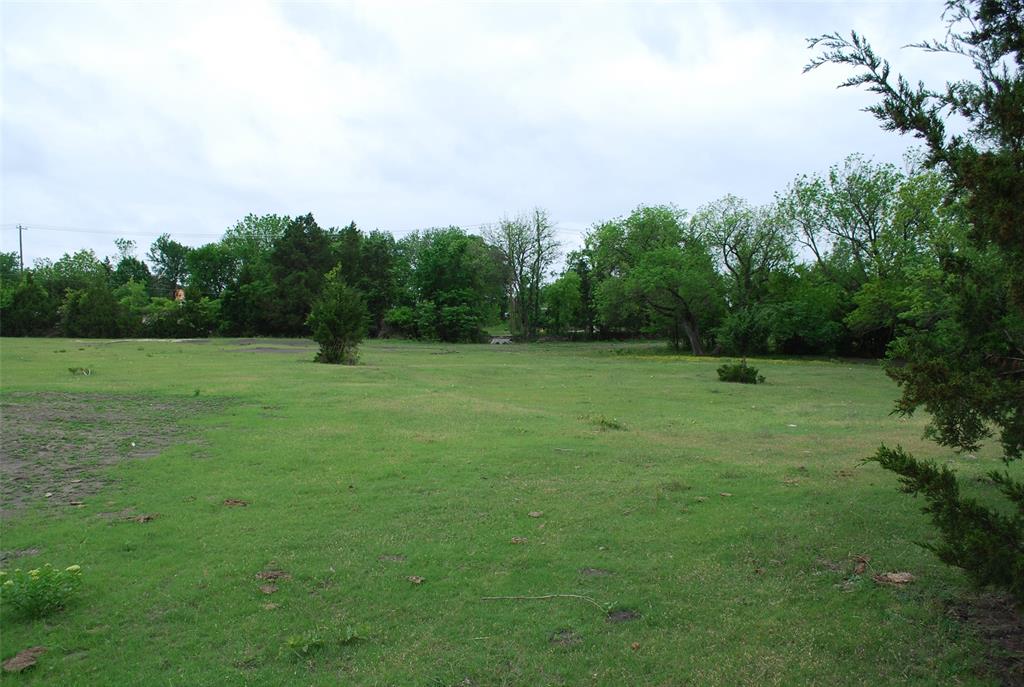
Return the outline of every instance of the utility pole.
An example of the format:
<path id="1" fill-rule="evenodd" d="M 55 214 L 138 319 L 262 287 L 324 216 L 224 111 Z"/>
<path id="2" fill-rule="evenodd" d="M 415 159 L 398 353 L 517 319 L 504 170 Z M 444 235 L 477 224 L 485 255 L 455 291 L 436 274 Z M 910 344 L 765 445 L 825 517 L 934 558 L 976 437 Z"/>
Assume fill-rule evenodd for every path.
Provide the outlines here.
<path id="1" fill-rule="evenodd" d="M 24 229 L 22 225 L 18 224 L 17 226 L 19 233 L 19 244 L 20 266 L 20 271 L 23 272 L 24 270 L 24 257 L 23 248 L 22 233 Z"/>

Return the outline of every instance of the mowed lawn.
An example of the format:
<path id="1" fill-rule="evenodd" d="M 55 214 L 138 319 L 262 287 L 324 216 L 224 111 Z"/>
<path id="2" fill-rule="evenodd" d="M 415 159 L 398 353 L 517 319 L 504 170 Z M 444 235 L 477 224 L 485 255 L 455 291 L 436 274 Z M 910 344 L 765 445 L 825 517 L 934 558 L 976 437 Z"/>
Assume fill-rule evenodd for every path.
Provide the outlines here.
<path id="1" fill-rule="evenodd" d="M 313 345 L 279 341 L 127 342 L 5 339 L 0 348 L 3 400 L 8 408 L 79 403 L 66 440 L 52 449 L 75 461 L 76 431 L 91 432 L 80 408 L 121 402 L 127 420 L 105 412 L 107 439 L 127 456 L 177 423 L 186 431 L 153 456 L 97 467 L 77 487 L 101 477 L 103 488 L 72 499 L 68 473 L 38 471 L 26 487 L 26 503 L 4 517 L 1 533 L 7 568 L 81 564 L 84 586 L 69 608 L 42 621 L 18 621 L 2 610 L 2 659 L 35 644 L 49 648 L 32 671 L 2 678 L 3 684 L 94 685 L 762 685 L 997 684 L 983 672 L 984 646 L 947 608 L 970 590 L 964 579 L 914 543 L 935 540 L 919 501 L 899 494 L 894 476 L 863 460 L 882 442 L 901 445 L 976 474 L 998 465 L 993 449 L 968 459 L 921 440 L 924 418 L 901 419 L 889 414 L 898 390 L 875 363 L 754 360 L 768 382 L 757 386 L 718 383 L 715 359 L 660 356 L 655 346 L 608 344 L 501 346 L 367 342 L 356 368 L 313 364 Z M 903 588 L 878 586 L 872 573 L 909 570 L 918 580 Z M 144 422 L 127 418 L 132 404 L 162 409 Z M 9 447 L 28 425 L 4 423 L 3 445 Z M 257 572 L 285 571 L 268 595 Z M 866 571 L 855 575 L 855 556 L 870 557 Z M 486 600 L 485 596 L 579 596 Z M 131 520 L 136 513 L 157 516 L 147 523 Z"/>

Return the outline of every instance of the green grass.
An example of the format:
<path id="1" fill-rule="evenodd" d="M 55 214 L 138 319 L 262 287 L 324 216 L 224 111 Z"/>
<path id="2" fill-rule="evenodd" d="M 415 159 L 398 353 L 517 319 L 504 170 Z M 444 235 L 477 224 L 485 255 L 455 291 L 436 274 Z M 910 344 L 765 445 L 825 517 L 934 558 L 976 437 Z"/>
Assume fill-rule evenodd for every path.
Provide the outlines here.
<path id="1" fill-rule="evenodd" d="M 81 685 L 349 684 L 368 685 L 996 684 L 981 675 L 982 644 L 946 613 L 946 604 L 966 591 L 965 579 L 914 544 L 935 537 L 916 501 L 896 493 L 895 477 L 861 461 L 884 440 L 978 473 L 997 464 L 991 450 L 972 462 L 922 441 L 923 419 L 901 420 L 889 414 L 898 390 L 874 364 L 758 360 L 764 386 L 718 383 L 716 359 L 614 354 L 623 345 L 445 346 L 386 341 L 365 344 L 357 368 L 312 364 L 313 349 L 266 343 L 113 343 L 6 339 L 0 350 L 3 392 L 103 393 L 172 399 L 221 399 L 216 411 L 184 421 L 203 444 L 174 445 L 158 457 L 103 468 L 113 482 L 76 509 L 42 503 L 2 523 L 3 550 L 41 549 L 8 565 L 82 565 L 83 589 L 69 608 L 44 620 L 22 622 L 1 613 L 3 659 L 33 644 L 49 647 L 36 668 L 3 683 Z M 912 571 L 919 581 L 903 589 L 885 588 L 851 572 L 853 555 L 870 555 L 872 571 Z M 291 574 L 267 597 L 255 573 L 273 567 Z M 98 516 L 126 509 L 160 516 L 142 525 Z M 483 601 L 482 596 L 586 595 L 601 607 L 576 598 Z M 640 619 L 608 623 L 603 609 L 634 609 Z M 567 629 L 579 640 L 559 645 L 550 638 Z M 610 576 L 582 576 L 587 567 L 609 570 Z M 68 367 L 89 367 L 91 376 L 70 375 Z M 227 498 L 244 499 L 248 507 L 225 507 Z"/>

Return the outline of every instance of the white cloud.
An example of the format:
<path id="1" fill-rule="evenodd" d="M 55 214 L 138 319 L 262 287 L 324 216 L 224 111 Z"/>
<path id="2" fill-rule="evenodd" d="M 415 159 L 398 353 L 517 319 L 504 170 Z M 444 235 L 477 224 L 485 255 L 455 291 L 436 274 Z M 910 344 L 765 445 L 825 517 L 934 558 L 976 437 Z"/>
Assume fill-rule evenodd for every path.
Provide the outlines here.
<path id="1" fill-rule="evenodd" d="M 11 249 L 13 222 L 143 233 L 142 245 L 162 231 L 191 236 L 191 244 L 216 235 L 247 212 L 315 213 L 322 223 L 403 229 L 451 223 L 474 224 L 538 204 L 570 229 L 627 212 L 639 202 L 675 202 L 690 209 L 730 191 L 764 203 L 798 172 L 823 169 L 854 150 L 897 161 L 908 142 L 879 131 L 870 117 L 856 110 L 871 101 L 864 93 L 833 90 L 846 73 L 836 68 L 803 75 L 806 35 L 857 26 L 891 56 L 903 42 L 941 34 L 941 4 L 575 4 L 511 5 L 390 3 L 282 5 L 251 2 L 193 4 L 3 5 L 3 249 Z M 38 233 L 29 244 L 29 256 L 54 256 L 85 244 L 109 253 L 113 235 Z M 894 62 L 933 81 L 946 78 L 950 66 L 934 57 L 902 52 Z"/>

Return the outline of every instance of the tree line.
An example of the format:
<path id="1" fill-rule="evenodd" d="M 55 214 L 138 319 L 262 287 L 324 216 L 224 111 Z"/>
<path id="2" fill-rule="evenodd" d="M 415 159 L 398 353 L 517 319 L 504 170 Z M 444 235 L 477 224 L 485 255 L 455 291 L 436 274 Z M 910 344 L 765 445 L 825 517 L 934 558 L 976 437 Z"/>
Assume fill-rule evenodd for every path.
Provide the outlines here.
<path id="1" fill-rule="evenodd" d="M 309 336 L 309 316 L 330 274 L 361 295 L 367 309 L 366 334 L 458 342 L 480 341 L 486 328 L 503 324 L 524 341 L 544 337 L 587 339 L 667 338 L 673 348 L 694 353 L 883 355 L 914 305 L 916 279 L 935 264 L 942 247 L 962 239 L 967 227 L 962 208 L 942 201 L 948 194 L 945 177 L 912 161 L 903 169 L 852 155 L 825 174 L 800 176 L 763 207 L 729 194 L 690 213 L 672 205 L 640 206 L 627 215 L 596 224 L 585 235 L 582 247 L 566 254 L 560 272 L 551 271 L 562 256 L 553 221 L 543 209 L 497 221 L 478 236 L 454 226 L 415 232 L 400 239 L 385 231 L 364 232 L 353 223 L 341 228 L 322 228 L 312 216 L 248 215 L 226 231 L 220 241 L 192 248 L 161 234 L 141 259 L 132 240 L 115 240 L 116 254 L 103 258 L 85 249 L 19 271 L 16 253 L 0 254 L 0 328 L 5 336 L 59 335 L 81 337 Z"/>

